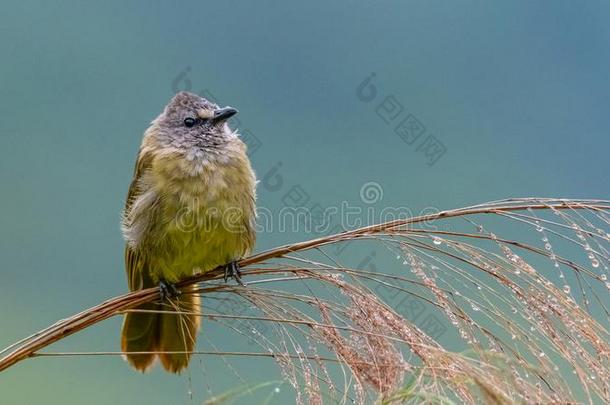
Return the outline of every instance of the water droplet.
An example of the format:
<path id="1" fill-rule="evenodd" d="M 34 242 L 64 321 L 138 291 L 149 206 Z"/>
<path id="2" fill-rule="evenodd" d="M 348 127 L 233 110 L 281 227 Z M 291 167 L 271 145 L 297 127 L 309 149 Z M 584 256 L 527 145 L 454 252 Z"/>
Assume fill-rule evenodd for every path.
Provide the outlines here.
<path id="1" fill-rule="evenodd" d="M 472 310 L 475 311 L 475 312 L 480 310 L 480 308 L 476 305 L 475 304 L 471 304 Z"/>
<path id="2" fill-rule="evenodd" d="M 546 250 L 550 251 L 552 248 L 551 244 L 550 243 L 546 243 L 544 246 Z"/>
<path id="3" fill-rule="evenodd" d="M 433 243 L 436 245 L 440 245 L 442 244 L 442 240 L 439 238 L 434 237 L 433 239 Z"/>
<path id="4" fill-rule="evenodd" d="M 606 281 L 607 279 L 607 278 L 606 274 L 602 274 L 600 277 L 600 278 L 602 281 Z"/>
<path id="5" fill-rule="evenodd" d="M 591 262 L 592 267 L 596 268 L 599 267 L 599 263 L 600 264 L 598 260 L 596 259 L 592 259 Z"/>
<path id="6" fill-rule="evenodd" d="M 519 268 L 517 266 L 514 270 L 514 274 L 519 275 L 521 272 Z"/>
<path id="7" fill-rule="evenodd" d="M 543 231 L 543 227 L 538 224 L 537 226 L 536 224 L 536 231 L 541 232 Z"/>
<path id="8" fill-rule="evenodd" d="M 281 391 L 279 387 L 275 387 L 274 389 L 274 393 L 280 393 L 280 391 Z"/>
<path id="9" fill-rule="evenodd" d="M 566 294 L 570 294 L 571 289 L 569 285 L 568 286 L 567 284 L 563 286 L 563 290 Z"/>
<path id="10" fill-rule="evenodd" d="M 545 355 L 545 353 L 541 351 L 539 354 L 539 357 L 544 357 Z"/>

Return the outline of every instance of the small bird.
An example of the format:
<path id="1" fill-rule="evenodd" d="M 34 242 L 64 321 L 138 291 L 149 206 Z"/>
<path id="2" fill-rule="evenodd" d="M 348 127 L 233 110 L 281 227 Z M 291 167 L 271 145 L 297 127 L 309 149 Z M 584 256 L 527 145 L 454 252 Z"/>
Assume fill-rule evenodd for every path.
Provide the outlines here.
<path id="1" fill-rule="evenodd" d="M 222 108 L 200 96 L 187 92 L 180 92 L 173 97 L 160 115 L 154 120 L 144 134 L 122 217 L 122 232 L 126 242 L 125 263 L 128 283 L 130 291 L 159 286 L 164 299 L 160 302 L 143 304 L 125 316 L 122 331 L 121 346 L 127 361 L 137 370 L 146 371 L 153 365 L 157 355 L 166 371 L 178 373 L 188 366 L 200 325 L 200 299 L 194 286 L 177 291 L 173 284 L 196 273 L 206 272 L 225 265 L 225 281 L 229 275 L 242 284 L 237 261 L 252 251 L 255 241 L 255 193 L 256 179 L 246 152 L 246 147 L 226 121 L 238 111 L 230 107 Z"/>

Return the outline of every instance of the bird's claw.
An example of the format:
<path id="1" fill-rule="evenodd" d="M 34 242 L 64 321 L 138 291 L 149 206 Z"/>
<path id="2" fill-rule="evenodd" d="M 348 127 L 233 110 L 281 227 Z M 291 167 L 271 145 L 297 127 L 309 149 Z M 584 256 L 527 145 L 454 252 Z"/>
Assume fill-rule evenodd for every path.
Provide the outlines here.
<path id="1" fill-rule="evenodd" d="M 226 283 L 229 278 L 234 278 L 238 284 L 239 283 L 242 287 L 247 285 L 242 281 L 241 276 L 241 271 L 239 265 L 237 261 L 233 261 L 228 264 L 225 266 L 224 280 Z"/>
<path id="2" fill-rule="evenodd" d="M 168 299 L 170 299 L 175 298 L 181 294 L 181 292 L 176 288 L 174 284 L 168 283 L 166 281 L 162 280 L 159 283 L 159 288 L 161 295 L 161 300 L 164 301 Z"/>

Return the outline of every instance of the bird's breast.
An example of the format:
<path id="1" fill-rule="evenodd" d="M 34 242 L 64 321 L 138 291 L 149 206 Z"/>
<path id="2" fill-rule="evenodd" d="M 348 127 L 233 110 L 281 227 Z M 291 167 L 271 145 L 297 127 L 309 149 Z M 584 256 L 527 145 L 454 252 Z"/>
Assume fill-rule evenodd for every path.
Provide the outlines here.
<path id="1" fill-rule="evenodd" d="M 182 156 L 166 156 L 156 161 L 153 165 L 149 180 L 155 194 L 159 196 L 156 209 L 160 218 L 151 237 L 158 248 L 152 254 L 165 278 L 170 279 L 175 275 L 191 274 L 193 270 L 205 271 L 239 258 L 246 254 L 251 248 L 254 242 L 253 226 L 254 212 L 254 176 L 247 162 L 243 165 L 240 160 L 224 161 L 208 159 L 202 156 L 196 156 L 192 159 Z"/>

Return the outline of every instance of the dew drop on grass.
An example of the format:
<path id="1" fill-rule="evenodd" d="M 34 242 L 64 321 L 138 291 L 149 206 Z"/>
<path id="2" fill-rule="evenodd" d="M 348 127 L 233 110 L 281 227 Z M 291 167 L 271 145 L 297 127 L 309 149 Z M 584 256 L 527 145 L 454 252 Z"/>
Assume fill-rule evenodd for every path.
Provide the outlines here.
<path id="1" fill-rule="evenodd" d="M 439 238 L 435 238 L 437 237 L 433 238 L 433 243 L 436 245 L 440 245 L 442 244 L 442 240 Z"/>
<path id="2" fill-rule="evenodd" d="M 566 294 L 570 294 L 571 289 L 569 285 L 568 286 L 567 284 L 563 286 L 563 290 Z"/>

